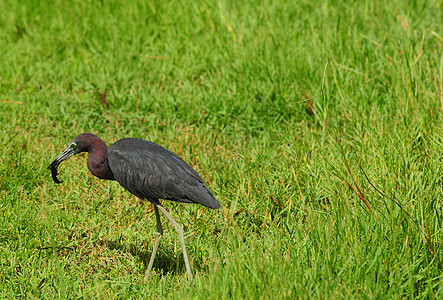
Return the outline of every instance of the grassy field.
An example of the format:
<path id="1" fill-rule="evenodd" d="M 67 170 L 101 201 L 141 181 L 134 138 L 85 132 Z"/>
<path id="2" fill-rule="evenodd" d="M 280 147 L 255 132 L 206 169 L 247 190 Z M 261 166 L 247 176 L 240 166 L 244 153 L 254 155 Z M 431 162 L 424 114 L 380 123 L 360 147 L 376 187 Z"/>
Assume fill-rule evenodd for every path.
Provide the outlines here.
<path id="1" fill-rule="evenodd" d="M 443 47 L 442 8 L 441 1 L 298 1 L 92 1 L 0 1 L 0 295 L 1 299 L 28 298 L 117 298 L 278 299 L 282 298 L 443 299 Z M 155 237 L 156 223 L 152 205 L 136 199 L 115 182 L 103 181 L 92 176 L 86 168 L 86 155 L 76 156 L 60 167 L 62 185 L 54 184 L 46 167 L 81 132 L 93 132 L 109 144 L 123 137 L 138 137 L 161 144 L 184 158 L 202 175 L 224 208 L 215 211 L 199 206 L 162 202 L 183 227 L 195 281 L 189 284 L 177 233 L 164 219 L 165 232 L 149 282 L 142 282 Z"/>

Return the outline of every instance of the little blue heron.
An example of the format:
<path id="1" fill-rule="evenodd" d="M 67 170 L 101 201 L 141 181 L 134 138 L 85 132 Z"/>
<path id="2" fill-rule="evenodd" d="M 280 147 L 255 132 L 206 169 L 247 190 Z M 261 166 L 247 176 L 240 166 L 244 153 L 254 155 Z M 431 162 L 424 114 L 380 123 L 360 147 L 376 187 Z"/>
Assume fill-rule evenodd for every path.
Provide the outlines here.
<path id="1" fill-rule="evenodd" d="M 52 173 L 52 177 L 55 183 L 61 183 L 57 177 L 57 167 L 65 160 L 76 154 L 88 152 L 87 166 L 93 175 L 101 179 L 115 180 L 128 191 L 142 200 L 147 200 L 154 204 L 157 227 L 157 231 L 153 249 L 145 277 L 145 281 L 152 270 L 154 260 L 163 231 L 159 213 L 159 209 L 172 224 L 178 233 L 183 252 L 187 272 L 190 281 L 192 281 L 192 274 L 186 250 L 183 232 L 182 228 L 162 206 L 159 199 L 168 200 L 185 203 L 196 203 L 214 209 L 221 208 L 220 204 L 195 170 L 176 154 L 157 144 L 136 138 L 122 138 L 108 148 L 102 139 L 91 133 L 83 133 L 74 138 L 66 150 L 52 162 L 48 168 Z"/>

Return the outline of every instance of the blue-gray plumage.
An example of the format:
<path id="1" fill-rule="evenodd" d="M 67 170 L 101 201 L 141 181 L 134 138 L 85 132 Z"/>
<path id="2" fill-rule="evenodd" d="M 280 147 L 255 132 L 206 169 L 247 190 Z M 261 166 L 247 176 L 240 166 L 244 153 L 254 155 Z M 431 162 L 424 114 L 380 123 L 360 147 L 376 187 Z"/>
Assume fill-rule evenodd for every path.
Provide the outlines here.
<path id="1" fill-rule="evenodd" d="M 57 168 L 61 162 L 76 154 L 83 152 L 89 152 L 87 165 L 92 174 L 101 179 L 116 180 L 128 191 L 143 200 L 147 200 L 154 204 L 157 226 L 157 234 L 151 258 L 146 273 L 146 277 L 150 274 L 155 256 L 163 231 L 158 210 L 162 212 L 173 224 L 179 235 L 182 246 L 189 279 L 193 280 L 184 242 L 183 231 L 179 225 L 161 205 L 159 199 L 169 200 L 178 202 L 199 204 L 214 209 L 221 208 L 220 204 L 195 170 L 176 154 L 152 142 L 134 138 L 126 138 L 119 140 L 109 147 L 98 137 L 89 133 L 82 133 L 73 139 L 68 148 L 47 167 L 52 171 L 52 176 L 55 183 L 61 183 L 57 177 Z"/>
<path id="2" fill-rule="evenodd" d="M 116 180 L 126 189 L 133 194 L 142 199 L 146 199 L 155 204 L 160 204 L 158 199 L 163 199 L 186 203 L 194 203 L 215 209 L 220 207 L 219 203 L 203 181 L 197 172 L 182 159 L 174 153 L 154 143 L 140 139 L 130 138 L 120 139 L 110 147 L 108 151 L 108 163 Z"/>

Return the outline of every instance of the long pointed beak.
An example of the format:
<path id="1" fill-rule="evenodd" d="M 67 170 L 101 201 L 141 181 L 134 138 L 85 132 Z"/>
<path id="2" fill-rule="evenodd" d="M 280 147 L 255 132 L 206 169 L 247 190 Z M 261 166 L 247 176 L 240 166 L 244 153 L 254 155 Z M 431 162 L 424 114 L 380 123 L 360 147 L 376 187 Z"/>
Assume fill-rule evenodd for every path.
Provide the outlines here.
<path id="1" fill-rule="evenodd" d="M 63 183 L 57 177 L 58 174 L 57 169 L 60 164 L 75 154 L 75 144 L 71 143 L 67 149 L 65 150 L 51 163 L 47 169 L 52 171 L 51 172 L 54 183 Z"/>

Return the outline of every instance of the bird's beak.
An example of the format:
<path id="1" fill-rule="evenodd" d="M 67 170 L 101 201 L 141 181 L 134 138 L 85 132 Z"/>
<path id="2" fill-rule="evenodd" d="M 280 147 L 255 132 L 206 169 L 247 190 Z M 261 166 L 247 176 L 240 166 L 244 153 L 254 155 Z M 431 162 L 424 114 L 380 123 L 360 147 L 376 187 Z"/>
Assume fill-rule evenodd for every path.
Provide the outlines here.
<path id="1" fill-rule="evenodd" d="M 48 169 L 53 166 L 57 166 L 62 162 L 65 160 L 66 160 L 75 154 L 75 144 L 73 143 L 72 142 L 66 150 L 65 150 L 53 161 Z"/>
<path id="2" fill-rule="evenodd" d="M 75 154 L 76 144 L 72 143 L 71 143 L 67 149 L 65 150 L 51 163 L 47 169 L 51 170 L 53 181 L 56 183 L 60 183 L 62 182 L 58 180 L 57 175 L 57 169 L 60 164 Z"/>

